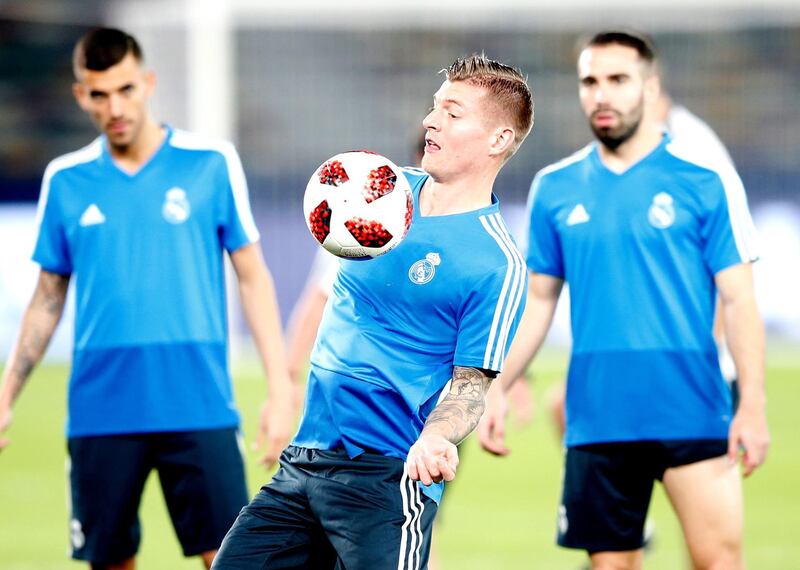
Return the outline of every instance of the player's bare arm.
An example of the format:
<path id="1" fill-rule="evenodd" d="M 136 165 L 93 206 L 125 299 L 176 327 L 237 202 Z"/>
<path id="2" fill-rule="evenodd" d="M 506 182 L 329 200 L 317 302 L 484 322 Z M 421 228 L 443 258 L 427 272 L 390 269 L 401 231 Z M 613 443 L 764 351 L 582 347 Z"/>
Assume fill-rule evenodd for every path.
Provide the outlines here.
<path id="1" fill-rule="evenodd" d="M 740 447 L 743 451 L 742 460 L 745 477 L 765 461 L 769 444 L 769 436 L 766 415 L 765 369 L 765 336 L 763 323 L 757 309 L 753 288 L 752 264 L 746 263 L 728 268 L 718 273 L 715 278 L 718 287 L 726 338 L 737 369 L 740 394 L 740 404 L 729 431 L 729 458 L 735 462 Z"/>
<path id="2" fill-rule="evenodd" d="M 449 393 L 431 412 L 418 439 L 409 451 L 407 462 L 408 473 L 411 479 L 420 481 L 426 485 L 436 482 L 453 480 L 458 464 L 458 456 L 456 446 L 476 427 L 485 407 L 485 397 L 492 380 L 485 371 L 475 368 L 455 366 Z"/>
<path id="3" fill-rule="evenodd" d="M 70 277 L 41 270 L 35 291 L 23 317 L 17 340 L 4 369 L 2 381 L 0 385 L 0 433 L 4 432 L 11 423 L 11 407 L 18 397 L 36 365 L 41 359 L 48 345 L 62 314 Z M 9 443 L 6 438 L 0 438 L 0 450 Z"/>
<path id="4" fill-rule="evenodd" d="M 272 277 L 265 263 L 258 243 L 252 243 L 237 250 L 230 255 L 238 279 L 240 296 L 243 310 L 268 378 L 269 400 L 262 405 L 260 427 L 256 443 L 257 449 L 266 446 L 261 461 L 269 468 L 276 462 L 280 453 L 288 444 L 292 434 L 295 412 L 293 387 L 288 371 L 277 301 Z"/>

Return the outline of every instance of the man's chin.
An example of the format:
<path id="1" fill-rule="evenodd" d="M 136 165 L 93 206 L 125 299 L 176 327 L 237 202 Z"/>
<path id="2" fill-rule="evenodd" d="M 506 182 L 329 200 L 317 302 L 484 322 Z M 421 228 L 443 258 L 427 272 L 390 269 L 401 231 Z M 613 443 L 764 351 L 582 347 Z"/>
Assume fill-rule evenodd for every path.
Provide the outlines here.
<path id="1" fill-rule="evenodd" d="M 126 133 L 123 134 L 119 133 L 106 133 L 106 137 L 109 144 L 113 147 L 117 149 L 124 149 L 128 147 L 131 143 L 131 138 L 130 134 Z"/>
<path id="2" fill-rule="evenodd" d="M 598 128 L 592 125 L 592 130 L 596 138 L 606 147 L 612 150 L 616 149 L 632 137 L 638 127 L 638 123 L 633 129 L 622 131 L 618 128 Z"/>
<path id="3" fill-rule="evenodd" d="M 420 162 L 420 166 L 423 170 L 429 174 L 433 175 L 433 172 L 437 170 L 436 165 L 436 161 L 426 154 Z"/>

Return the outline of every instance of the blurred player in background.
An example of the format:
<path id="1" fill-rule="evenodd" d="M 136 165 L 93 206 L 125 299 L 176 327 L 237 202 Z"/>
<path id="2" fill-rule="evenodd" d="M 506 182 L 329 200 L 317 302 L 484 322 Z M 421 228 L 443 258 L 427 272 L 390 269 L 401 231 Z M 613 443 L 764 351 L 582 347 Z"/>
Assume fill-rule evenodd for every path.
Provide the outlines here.
<path id="1" fill-rule="evenodd" d="M 673 141 L 685 149 L 702 164 L 727 164 L 733 167 L 734 163 L 724 144 L 709 125 L 682 105 L 676 104 L 662 86 L 662 90 L 653 107 L 654 118 L 670 136 Z M 721 312 L 717 310 L 715 314 L 713 333 L 717 346 L 721 371 L 732 391 L 734 411 L 738 400 L 735 365 L 724 337 L 724 329 Z M 566 383 L 562 382 L 552 388 L 549 392 L 547 406 L 549 414 L 561 438 L 566 430 L 565 407 Z M 509 403 L 513 406 L 513 392 L 509 394 Z M 501 455 L 508 450 L 498 450 Z M 520 382 L 514 382 L 512 390 Z"/>
<path id="2" fill-rule="evenodd" d="M 62 313 L 68 285 L 74 274 L 77 300 L 74 355 L 69 385 L 67 435 L 70 460 L 72 558 L 89 561 L 92 568 L 133 569 L 140 536 L 138 509 L 145 480 L 152 469 L 157 469 L 173 524 L 186 556 L 200 555 L 208 568 L 222 539 L 248 497 L 238 437 L 239 416 L 234 404 L 227 358 L 223 250 L 227 250 L 238 278 L 241 303 L 269 377 L 270 413 L 263 413 L 260 438 L 268 438 L 263 462 L 272 464 L 290 438 L 293 418 L 291 392 L 272 281 L 261 254 L 242 167 L 232 144 L 210 140 L 157 123 L 146 106 L 155 86 L 155 75 L 144 67 L 141 49 L 133 37 L 116 29 L 96 29 L 83 36 L 74 48 L 75 98 L 103 134 L 87 147 L 53 160 L 45 171 L 38 212 L 39 234 L 33 258 L 41 267 L 37 287 L 23 319 L 18 338 L 4 371 L 0 393 L 0 432 L 11 423 L 11 407 L 44 352 Z"/>
<path id="3" fill-rule="evenodd" d="M 593 568 L 640 568 L 643 527 L 655 479 L 661 480 L 682 526 L 695 568 L 743 568 L 741 475 L 733 466 L 741 447 L 745 476 L 764 461 L 768 445 L 764 384 L 764 333 L 753 295 L 751 262 L 755 260 L 754 230 L 740 179 L 729 163 L 708 164 L 662 132 L 652 106 L 661 91 L 653 48 L 647 39 L 622 31 L 596 34 L 582 49 L 578 62 L 580 100 L 598 142 L 537 173 L 531 192 L 528 305 L 505 372 L 512 378 L 525 368 L 545 338 L 564 279 L 569 281 L 574 341 L 567 386 L 566 468 L 558 525 L 558 544 L 588 551 Z M 721 376 L 711 327 L 717 290 L 732 354 L 739 374 L 741 404 L 732 422 L 730 393 Z M 503 407 L 492 402 L 487 412 L 488 431 Z M 492 399 L 502 395 L 503 379 L 492 389 Z"/>
<path id="4" fill-rule="evenodd" d="M 526 271 L 498 210 L 498 201 L 491 190 L 498 172 L 527 136 L 533 121 L 533 98 L 519 71 L 478 55 L 453 62 L 423 124 L 427 134 L 423 170 L 405 169 L 414 194 L 414 218 L 408 235 L 391 253 L 369 261 L 342 260 L 312 354 L 304 415 L 293 443 L 281 457 L 281 469 L 244 510 L 225 539 L 214 567 L 220 569 L 346 568 L 353 570 L 426 567 L 432 526 L 444 480 L 454 479 L 458 461 L 456 446 L 475 428 L 484 408 L 484 396 L 492 378 L 502 369 L 506 346 L 513 337 L 522 308 Z"/>

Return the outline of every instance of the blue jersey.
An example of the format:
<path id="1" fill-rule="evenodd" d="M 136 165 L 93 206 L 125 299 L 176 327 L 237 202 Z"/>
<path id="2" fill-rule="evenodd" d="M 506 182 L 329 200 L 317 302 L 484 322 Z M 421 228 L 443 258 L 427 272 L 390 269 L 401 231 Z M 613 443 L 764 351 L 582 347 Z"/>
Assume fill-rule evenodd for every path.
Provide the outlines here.
<path id="1" fill-rule="evenodd" d="M 537 174 L 531 190 L 528 265 L 531 271 L 565 279 L 569 284 L 573 345 L 567 385 L 567 446 L 601 442 L 661 439 L 727 438 L 731 407 L 729 391 L 721 376 L 715 344 L 711 335 L 716 293 L 714 277 L 721 269 L 757 259 L 753 227 L 741 181 L 730 164 L 703 168 L 667 137 L 654 151 L 620 175 L 604 166 L 595 143 Z"/>
<path id="2" fill-rule="evenodd" d="M 420 433 L 428 415 L 442 397 L 455 365 L 500 371 L 524 306 L 526 279 L 524 263 L 499 213 L 497 200 L 479 210 L 444 216 L 419 216 L 418 195 L 427 175 L 420 170 L 406 170 L 414 194 L 414 214 L 411 228 L 404 240 L 391 252 L 370 261 L 343 260 L 320 329 L 312 356 L 305 410 L 294 445 L 318 449 L 344 448 L 352 458 L 366 450 L 403 460 Z"/>
<path id="3" fill-rule="evenodd" d="M 81 150 L 53 160 L 45 171 L 39 207 L 39 234 L 33 258 L 47 272 L 74 276 L 76 291 L 76 313 L 73 362 L 69 386 L 67 434 L 71 436 L 206 429 L 239 425 L 228 371 L 223 260 L 223 249 L 233 251 L 259 238 L 250 210 L 244 174 L 237 153 L 231 144 L 204 140 L 197 136 L 168 128 L 164 143 L 139 171 L 131 175 L 117 168 L 109 154 L 104 136 Z"/>

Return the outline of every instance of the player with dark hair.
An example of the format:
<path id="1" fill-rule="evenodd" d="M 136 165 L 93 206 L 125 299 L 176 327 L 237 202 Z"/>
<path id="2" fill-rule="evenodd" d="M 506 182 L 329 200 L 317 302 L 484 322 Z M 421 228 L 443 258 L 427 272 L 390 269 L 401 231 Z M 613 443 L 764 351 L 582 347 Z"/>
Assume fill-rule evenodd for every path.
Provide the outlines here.
<path id="1" fill-rule="evenodd" d="M 526 367 L 544 341 L 564 280 L 568 281 L 574 338 L 566 394 L 566 464 L 558 527 L 558 544 L 588 551 L 593 568 L 639 569 L 644 524 L 655 479 L 662 482 L 680 522 L 695 569 L 743 569 L 741 476 L 734 465 L 741 448 L 745 476 L 765 461 L 769 438 L 765 411 L 763 326 L 754 300 L 751 263 L 757 259 L 753 228 L 742 183 L 729 161 L 714 161 L 664 134 L 653 108 L 661 89 L 653 46 L 646 38 L 625 31 L 597 34 L 584 45 L 578 60 L 580 102 L 598 142 L 537 173 L 531 190 L 528 265 L 530 271 L 527 307 L 504 373 L 512 380 Z M 731 420 L 731 396 L 721 374 L 711 326 L 718 291 L 728 342 L 739 374 L 740 406 Z M 485 420 L 489 434 L 502 412 L 501 396 L 506 377 L 494 384 Z"/>
<path id="2" fill-rule="evenodd" d="M 379 568 L 426 568 L 432 525 L 444 482 L 454 479 L 458 463 L 457 445 L 475 428 L 484 408 L 484 395 L 493 377 L 499 372 L 522 311 L 526 273 L 523 261 L 500 215 L 492 188 L 499 169 L 527 136 L 533 121 L 533 100 L 520 72 L 479 55 L 453 63 L 423 124 L 427 135 L 421 170 L 405 169 L 414 197 L 413 223 L 404 241 L 388 254 L 366 262 L 342 259 L 312 354 L 304 415 L 292 445 L 282 454 L 279 472 L 246 507 L 224 541 L 214 569 L 297 568 L 372 570 Z"/>
<path id="3" fill-rule="evenodd" d="M 208 568 L 220 543 L 248 497 L 238 437 L 239 415 L 235 408 L 228 369 L 224 283 L 223 250 L 227 250 L 238 278 L 241 303 L 269 377 L 270 414 L 263 413 L 260 438 L 269 437 L 263 461 L 272 464 L 290 439 L 293 417 L 291 384 L 287 370 L 272 279 L 264 263 L 258 242 L 259 236 L 250 211 L 246 181 L 238 155 L 230 143 L 208 139 L 155 122 L 146 104 L 155 87 L 155 75 L 144 67 L 141 49 L 133 37 L 116 29 L 96 29 L 81 38 L 74 51 L 75 99 L 103 134 L 85 148 L 53 160 L 45 171 L 38 211 L 39 235 L 32 258 L 42 266 L 35 292 L 23 318 L 17 342 L 4 369 L 0 397 L 0 432 L 10 427 L 12 405 L 43 354 L 61 316 L 69 282 L 74 274 L 77 302 L 72 369 L 69 382 L 67 434 L 70 462 L 72 556 L 98 569 L 133 569 L 140 538 L 138 508 L 145 481 L 152 470 L 157 470 L 173 524 L 186 556 L 201 555 Z"/>

